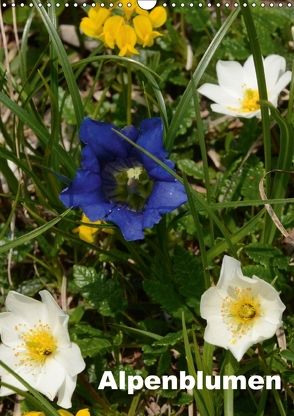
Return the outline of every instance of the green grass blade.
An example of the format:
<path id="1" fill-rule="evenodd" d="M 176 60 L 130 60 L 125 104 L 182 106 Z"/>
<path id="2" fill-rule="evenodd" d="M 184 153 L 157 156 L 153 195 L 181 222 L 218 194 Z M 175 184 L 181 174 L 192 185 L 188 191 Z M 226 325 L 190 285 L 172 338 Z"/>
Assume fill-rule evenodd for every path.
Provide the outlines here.
<path id="1" fill-rule="evenodd" d="M 231 13 L 217 33 L 207 49 L 195 71 L 192 77 L 194 81 L 190 80 L 186 89 L 179 102 L 170 124 L 169 128 L 167 132 L 167 145 L 169 151 L 172 147 L 177 134 L 178 128 L 191 106 L 191 101 L 193 97 L 193 88 L 197 87 L 204 73 L 216 51 L 239 13 L 239 9 L 237 8 Z"/>
<path id="2" fill-rule="evenodd" d="M 258 87 L 259 97 L 261 101 L 261 105 L 260 106 L 262 122 L 263 138 L 264 149 L 265 169 L 267 172 L 271 170 L 271 146 L 270 123 L 269 112 L 267 106 L 262 102 L 267 100 L 267 89 L 263 64 L 261 49 L 254 21 L 251 13 L 249 1 L 245 1 L 241 0 L 240 5 L 242 10 L 242 14 L 247 32 L 251 50 L 252 51 L 255 68 Z M 269 192 L 269 178 L 267 178 L 266 183 L 266 191 Z"/>
<path id="3" fill-rule="evenodd" d="M 14 376 L 28 391 L 32 394 L 39 403 L 48 416 L 60 416 L 56 410 L 54 408 L 38 391 L 31 387 L 29 383 L 28 383 L 2 361 L 0 361 L 0 366 L 4 368 L 7 372 Z"/>
<path id="4" fill-rule="evenodd" d="M 210 393 L 204 389 L 198 391 L 195 387 L 193 390 L 194 397 L 198 408 L 200 412 L 201 416 L 214 416 L 215 412 L 213 402 L 206 393 Z M 184 312 L 182 314 L 182 321 L 183 335 L 184 343 L 186 358 L 188 369 L 189 374 L 194 377 L 195 380 L 197 380 L 197 373 L 194 364 L 188 333 L 186 326 Z"/>
<path id="5" fill-rule="evenodd" d="M 231 235 L 231 242 L 234 246 L 243 239 L 247 237 L 252 232 L 256 231 L 258 227 L 258 224 L 265 213 L 265 209 L 262 209 L 259 213 L 252 218 L 241 228 L 234 234 Z M 228 250 L 229 246 L 228 247 L 227 241 L 224 240 L 214 246 L 209 250 L 208 249 L 207 255 L 208 261 L 211 261 L 218 256 Z M 261 227 L 261 222 L 260 225 Z"/>
<path id="6" fill-rule="evenodd" d="M 32 129 L 41 141 L 43 145 L 47 146 L 50 140 L 50 135 L 47 130 L 32 113 L 30 113 L 22 108 L 8 97 L 4 93 L 0 92 L 0 103 L 1 103 L 8 108 L 25 124 Z M 70 174 L 73 175 L 75 171 L 75 168 L 70 157 L 60 145 L 56 145 L 55 149 L 60 159 L 60 161 Z"/>
<path id="7" fill-rule="evenodd" d="M 129 65 L 133 66 L 136 70 L 140 70 L 144 75 L 152 87 L 155 97 L 156 97 L 159 111 L 164 123 L 166 129 L 168 125 L 168 120 L 166 108 L 165 101 L 162 94 L 156 79 L 157 77 L 160 81 L 160 77 L 153 71 L 143 64 L 130 58 L 122 57 L 114 55 L 98 55 L 100 56 L 95 56 L 84 59 L 78 62 L 73 64 L 73 67 L 83 66 L 88 63 L 97 62 L 107 60 L 116 61 L 123 64 L 127 66 Z"/>
<path id="8" fill-rule="evenodd" d="M 0 254 L 5 252 L 11 249 L 19 246 L 39 236 L 47 231 L 64 218 L 71 210 L 72 209 L 67 209 L 67 210 L 62 213 L 62 214 L 43 225 L 7 243 L 1 246 L 0 247 Z"/>
<path id="9" fill-rule="evenodd" d="M 186 177 L 184 174 L 184 184 L 185 188 L 188 198 L 188 202 L 190 209 L 191 214 L 193 218 L 197 231 L 198 238 L 200 250 L 200 254 L 202 262 L 204 279 L 204 286 L 207 290 L 210 286 L 210 278 L 208 270 L 208 264 L 206 250 L 204 240 L 204 235 L 202 227 L 197 210 L 195 205 L 191 187 L 188 182 Z"/>
<path id="10" fill-rule="evenodd" d="M 79 91 L 72 68 L 63 44 L 53 23 L 45 10 L 44 6 L 40 7 L 39 8 L 37 0 L 33 0 L 35 7 L 39 13 L 49 35 L 51 41 L 58 57 L 63 70 L 64 76 L 67 82 L 68 87 L 72 100 L 76 118 L 77 125 L 80 125 L 83 119 L 84 115 L 83 107 Z"/>

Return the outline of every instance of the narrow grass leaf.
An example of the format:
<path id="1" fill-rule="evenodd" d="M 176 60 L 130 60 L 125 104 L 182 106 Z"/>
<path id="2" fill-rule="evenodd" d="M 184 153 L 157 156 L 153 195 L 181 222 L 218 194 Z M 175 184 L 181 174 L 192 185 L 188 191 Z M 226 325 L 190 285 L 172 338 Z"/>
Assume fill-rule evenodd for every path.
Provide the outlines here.
<path id="1" fill-rule="evenodd" d="M 67 82 L 69 91 L 72 98 L 73 105 L 75 113 L 77 125 L 80 125 L 84 116 L 83 107 L 79 91 L 72 68 L 63 44 L 61 40 L 53 23 L 45 10 L 44 6 L 40 7 L 39 8 L 37 0 L 33 0 L 35 7 L 38 11 L 46 28 L 54 48 L 59 59 L 60 64 L 62 67 L 65 78 Z"/>
<path id="2" fill-rule="evenodd" d="M 232 12 L 223 24 L 208 47 L 206 51 L 198 65 L 192 77 L 194 81 L 190 80 L 190 81 L 178 104 L 170 124 L 169 128 L 167 132 L 167 142 L 168 150 L 172 149 L 175 138 L 180 125 L 191 107 L 191 102 L 193 95 L 193 88 L 197 87 L 205 71 L 219 46 L 239 13 L 239 9 L 237 8 Z"/>
<path id="3" fill-rule="evenodd" d="M 67 210 L 62 213 L 62 214 L 43 225 L 11 241 L 0 246 L 0 254 L 17 247 L 28 242 L 46 232 L 47 231 L 64 218 L 71 210 L 72 209 L 67 209 Z"/>
<path id="4" fill-rule="evenodd" d="M 21 377 L 2 361 L 0 361 L 0 366 L 4 368 L 7 372 L 14 376 L 28 391 L 32 394 L 46 412 L 48 416 L 59 416 L 58 412 L 54 409 L 54 408 L 38 391 L 31 387 L 29 383 L 28 383 Z"/>

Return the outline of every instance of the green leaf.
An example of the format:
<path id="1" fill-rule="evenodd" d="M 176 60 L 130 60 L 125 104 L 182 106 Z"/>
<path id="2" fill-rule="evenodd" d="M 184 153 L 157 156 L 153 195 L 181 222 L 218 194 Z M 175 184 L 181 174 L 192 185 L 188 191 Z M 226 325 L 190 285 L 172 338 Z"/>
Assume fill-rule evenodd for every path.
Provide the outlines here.
<path id="1" fill-rule="evenodd" d="M 30 12 L 30 8 L 28 7 L 22 7 L 18 6 L 14 8 L 15 12 L 15 15 L 17 24 L 20 24 L 25 23 L 29 16 Z M 13 15 L 12 8 L 8 8 L 10 9 L 5 10 L 3 14 L 3 19 L 4 23 L 8 25 L 12 25 L 13 23 Z"/>
<path id="2" fill-rule="evenodd" d="M 193 88 L 197 88 L 202 77 L 211 60 L 222 41 L 225 36 L 239 13 L 239 9 L 235 9 L 229 16 L 223 24 L 208 47 L 196 69 L 193 75 L 193 83 L 191 79 L 188 85 L 178 104 L 175 112 L 171 121 L 167 134 L 167 143 L 169 151 L 172 147 L 178 131 L 178 128 L 182 121 L 185 117 L 187 112 L 191 107 L 191 101 L 193 97 Z"/>
<path id="3" fill-rule="evenodd" d="M 44 7 L 38 7 L 38 2 L 35 0 L 33 0 L 35 7 L 39 13 L 46 28 L 48 32 L 51 41 L 58 57 L 63 70 L 64 77 L 65 77 L 72 100 L 73 105 L 75 112 L 77 126 L 81 124 L 84 114 L 83 107 L 81 99 L 79 90 L 75 79 L 73 71 L 66 52 L 62 42 L 53 24 Z"/>
<path id="4" fill-rule="evenodd" d="M 282 357 L 289 361 L 294 362 L 294 352 L 287 350 L 283 350 L 285 351 L 281 351 L 281 353 Z"/>
<path id="5" fill-rule="evenodd" d="M 241 188 L 241 193 L 245 198 L 250 199 L 258 199 L 260 198 L 259 187 L 259 183 L 264 174 L 264 167 L 262 162 L 257 159 L 253 159 L 255 160 L 250 163 L 250 165 L 245 173 L 245 177 Z"/>
<path id="6" fill-rule="evenodd" d="M 97 355 L 98 354 L 103 353 L 111 348 L 111 344 L 107 339 L 103 338 L 85 338 L 81 339 L 76 339 L 76 342 L 79 346 L 81 350 L 83 357 L 93 357 Z"/>
<path id="7" fill-rule="evenodd" d="M 97 276 L 97 274 L 94 268 L 90 267 L 82 266 L 78 265 L 74 265 L 73 268 L 73 272 L 74 282 L 77 286 L 78 288 L 82 289 L 86 286 L 90 284 L 94 283 Z"/>
<path id="8" fill-rule="evenodd" d="M 289 262 L 288 257 L 283 254 L 279 249 L 270 245 L 265 245 L 257 243 L 253 243 L 246 246 L 245 251 L 248 256 L 256 263 L 258 263 L 268 268 L 270 265 L 287 270 Z"/>
<path id="9" fill-rule="evenodd" d="M 196 162 L 190 159 L 182 159 L 177 161 L 177 165 L 180 170 L 188 176 L 190 176 L 194 178 L 195 179 L 199 179 L 203 180 L 204 178 L 203 163 L 202 161 L 196 163 Z M 213 169 L 209 169 L 210 177 L 211 179 L 214 175 L 215 177 Z"/>
<path id="10" fill-rule="evenodd" d="M 186 298 L 188 303 L 195 306 L 200 300 L 200 298 L 205 289 L 204 284 L 203 269 L 200 258 L 190 253 L 181 247 L 177 247 L 174 254 L 173 259 L 173 276 L 176 286 L 183 297 L 184 296 Z"/>
<path id="11" fill-rule="evenodd" d="M 109 278 L 103 274 L 98 274 L 92 267 L 88 268 L 84 266 L 74 266 L 74 282 L 81 291 L 85 299 L 104 316 L 111 316 L 113 317 L 124 310 L 126 306 L 126 302 L 122 288 L 119 282 L 113 278 Z"/>
<path id="12" fill-rule="evenodd" d="M 71 210 L 72 209 L 67 209 L 67 210 L 57 217 L 53 219 L 47 223 L 39 227 L 34 230 L 27 233 L 1 246 L 0 247 L 0 254 L 5 252 L 20 245 L 24 244 L 33 239 L 34 239 L 40 235 L 47 231 L 55 225 L 65 217 Z"/>
<path id="13" fill-rule="evenodd" d="M 182 340 L 183 334 L 182 336 L 182 331 L 180 331 L 178 332 L 170 333 L 163 337 L 159 340 L 156 341 L 151 345 L 156 346 L 173 346 L 175 345 Z"/>

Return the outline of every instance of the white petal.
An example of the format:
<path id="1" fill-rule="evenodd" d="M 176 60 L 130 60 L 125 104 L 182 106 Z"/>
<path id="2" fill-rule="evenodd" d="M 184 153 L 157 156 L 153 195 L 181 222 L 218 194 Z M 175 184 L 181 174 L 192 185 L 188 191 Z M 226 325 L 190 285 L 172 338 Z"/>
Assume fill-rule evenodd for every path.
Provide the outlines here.
<path id="1" fill-rule="evenodd" d="M 40 302 L 30 297 L 26 296 L 14 291 L 10 291 L 7 296 L 5 303 L 7 310 L 15 314 L 20 317 L 25 321 L 33 325 L 40 320 L 44 319 L 45 311 L 44 305 Z"/>
<path id="2" fill-rule="evenodd" d="M 251 339 L 254 344 L 261 342 L 274 336 L 277 329 L 281 326 L 281 322 L 273 324 L 273 323 L 268 321 L 267 318 L 260 318 L 254 325 L 251 332 Z"/>
<path id="3" fill-rule="evenodd" d="M 252 280 L 256 282 L 255 291 L 256 294 L 260 294 L 263 300 L 268 302 L 271 306 L 271 308 L 270 309 L 279 311 L 280 314 L 284 311 L 286 307 L 282 301 L 281 300 L 277 291 L 272 285 L 256 276 L 252 276 Z M 267 313 L 269 312 L 268 310 Z"/>
<path id="4" fill-rule="evenodd" d="M 59 306 L 56 302 L 51 294 L 46 290 L 39 292 L 45 307 L 47 314 L 46 320 L 49 324 L 55 337 L 58 339 L 58 343 L 59 347 L 64 348 L 68 348 L 70 345 L 70 340 L 67 327 L 68 327 L 68 321 L 69 317 Z"/>
<path id="5" fill-rule="evenodd" d="M 269 101 L 273 102 L 273 100 L 277 100 L 278 97 L 282 90 L 290 83 L 292 75 L 291 71 L 287 71 L 280 77 L 278 81 L 268 93 L 269 97 Z"/>
<path id="6" fill-rule="evenodd" d="M 254 90 L 258 89 L 257 82 L 256 73 L 254 64 L 253 55 L 251 55 L 245 62 L 243 67 L 244 71 L 244 80 L 245 88 L 256 89 Z"/>
<path id="7" fill-rule="evenodd" d="M 227 91 L 220 86 L 214 84 L 206 83 L 201 86 L 198 90 L 201 94 L 207 97 L 211 100 L 219 104 L 226 106 L 234 107 L 238 108 L 240 105 L 240 101 L 234 97 L 230 95 Z"/>
<path id="8" fill-rule="evenodd" d="M 217 318 L 210 319 L 207 323 L 204 334 L 204 340 L 210 344 L 228 349 L 230 344 L 231 335 L 221 317 L 215 317 Z"/>
<path id="9" fill-rule="evenodd" d="M 220 275 L 220 277 L 217 284 L 217 287 L 223 290 L 227 291 L 228 287 L 229 287 L 233 284 L 235 287 L 237 283 L 238 285 L 238 280 L 243 276 L 240 262 L 232 257 L 225 255 L 223 258 Z"/>
<path id="10" fill-rule="evenodd" d="M 225 296 L 221 290 L 217 287 L 212 287 L 205 291 L 201 297 L 200 306 L 200 313 L 201 317 L 208 320 L 211 318 L 215 318 L 220 316 L 223 300 Z"/>
<path id="11" fill-rule="evenodd" d="M 13 349 L 8 347 L 3 344 L 1 344 L 0 347 L 0 360 L 2 361 L 13 370 L 15 370 L 15 366 L 17 362 Z M 1 366 L 0 367 L 0 376 L 3 377 L 3 375 L 8 374 L 6 370 Z"/>
<path id="12" fill-rule="evenodd" d="M 286 60 L 282 56 L 276 55 L 268 55 L 264 60 L 264 68 L 266 81 L 267 89 L 268 91 L 272 89 L 277 82 L 280 75 L 281 75 L 285 72 L 286 66 Z"/>
<path id="13" fill-rule="evenodd" d="M 25 392 L 27 389 L 12 375 L 8 373 L 6 373 L 6 375 L 0 378 L 3 383 L 11 384 L 10 385 L 16 388 Z M 15 394 L 15 391 L 8 388 L 4 386 L 1 386 L 0 389 L 0 395 L 1 397 L 6 396 L 11 394 Z"/>
<path id="14" fill-rule="evenodd" d="M 19 328 L 24 328 L 26 324 L 21 318 L 11 312 L 4 312 L 0 314 L 0 329 L 1 339 L 4 344 L 10 347 L 14 347 L 21 342 L 20 333 Z"/>
<path id="15" fill-rule="evenodd" d="M 38 376 L 34 387 L 39 391 L 45 395 L 51 400 L 54 400 L 55 396 L 62 385 L 65 379 L 66 374 L 64 368 L 53 358 L 47 359 Z"/>
<path id="16" fill-rule="evenodd" d="M 228 348 L 234 356 L 238 362 L 239 361 L 240 361 L 245 353 L 246 353 L 251 346 L 255 344 L 255 342 L 252 342 L 251 337 L 247 335 L 243 336 L 238 339 L 236 343 L 230 343 L 229 348 Z"/>
<path id="17" fill-rule="evenodd" d="M 1 344 L 0 347 L 0 360 L 4 362 L 6 365 L 25 379 L 25 378 L 21 371 L 17 365 L 18 361 L 13 350 L 13 349 Z M 9 373 L 0 365 L 0 371 L 1 381 L 11 385 L 21 390 L 25 391 L 27 390 L 22 383 L 17 380 L 14 376 Z M 15 393 L 9 389 L 5 387 L 0 387 L 0 396 L 6 396 L 4 395 Z"/>
<path id="18" fill-rule="evenodd" d="M 83 371 L 85 367 L 85 363 L 82 357 L 80 349 L 77 344 L 73 343 L 72 342 L 70 347 L 65 349 L 59 350 L 55 357 L 55 358 L 65 370 L 68 375 L 72 377 L 78 374 Z"/>
<path id="19" fill-rule="evenodd" d="M 74 391 L 75 390 L 77 377 L 72 377 L 66 376 L 64 383 L 63 383 L 58 392 L 58 398 L 57 405 L 61 407 L 67 409 L 71 407 L 72 406 L 71 399 L 72 395 Z"/>
<path id="20" fill-rule="evenodd" d="M 242 91 L 243 77 L 244 79 L 243 73 L 243 69 L 242 65 L 238 62 L 234 61 L 221 61 L 221 60 L 217 62 L 216 69 L 218 80 L 220 86 L 229 91 L 231 95 L 237 99 L 242 97 Z"/>
<path id="21" fill-rule="evenodd" d="M 241 112 L 237 109 L 238 110 L 232 110 L 227 108 L 222 105 L 218 104 L 212 104 L 211 107 L 211 109 L 215 112 L 231 116 L 236 117 L 248 118 L 259 117 L 260 115 L 260 110 L 252 112 Z M 235 108 L 239 108 L 240 107 L 240 103 L 239 102 L 238 107 Z"/>
<path id="22" fill-rule="evenodd" d="M 55 338 L 57 339 L 58 344 L 58 348 L 64 349 L 69 348 L 71 343 L 67 327 L 68 325 L 68 317 L 67 315 L 65 320 L 64 317 L 57 317 L 58 319 L 54 318 L 56 319 L 54 327 L 51 327 Z"/>

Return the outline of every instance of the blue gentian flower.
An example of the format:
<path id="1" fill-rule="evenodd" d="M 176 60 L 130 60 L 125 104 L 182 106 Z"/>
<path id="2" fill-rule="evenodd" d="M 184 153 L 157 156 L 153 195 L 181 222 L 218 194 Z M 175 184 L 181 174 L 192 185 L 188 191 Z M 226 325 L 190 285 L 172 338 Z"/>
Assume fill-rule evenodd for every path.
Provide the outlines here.
<path id="1" fill-rule="evenodd" d="M 71 184 L 61 193 L 60 198 L 66 207 L 79 207 L 91 221 L 104 220 L 113 222 L 119 227 L 126 240 L 136 240 L 144 238 L 143 229 L 150 228 L 159 222 L 162 215 L 175 209 L 187 201 L 185 190 L 182 184 L 145 154 L 137 149 L 117 134 L 114 129 L 120 132 L 155 156 L 172 169 L 175 163 L 167 159 L 167 153 L 163 146 L 163 126 L 160 118 L 147 119 L 142 122 L 139 129 L 129 126 L 119 130 L 114 125 L 86 118 L 81 125 L 80 132 L 80 137 L 83 144 L 81 166 Z"/>

